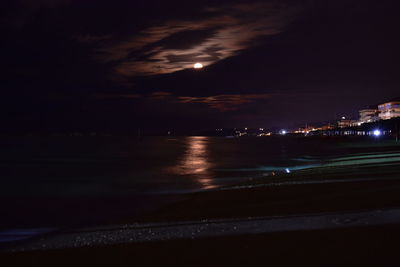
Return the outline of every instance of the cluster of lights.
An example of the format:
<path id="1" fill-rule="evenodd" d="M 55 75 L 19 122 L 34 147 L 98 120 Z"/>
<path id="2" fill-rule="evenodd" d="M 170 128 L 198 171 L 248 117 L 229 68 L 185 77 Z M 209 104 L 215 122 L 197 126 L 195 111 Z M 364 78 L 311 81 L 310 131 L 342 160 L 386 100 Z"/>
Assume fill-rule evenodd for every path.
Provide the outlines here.
<path id="1" fill-rule="evenodd" d="M 308 134 L 308 133 L 313 131 L 322 130 L 321 128 L 307 128 L 309 129 L 305 130 L 300 129 L 295 131 L 294 133 L 299 133 Z"/>
<path id="2" fill-rule="evenodd" d="M 298 130 L 293 133 L 303 133 L 307 135 L 309 132 L 313 131 L 320 130 L 320 128 L 311 128 L 313 129 L 303 130 Z M 378 137 L 382 136 L 383 132 L 379 129 L 376 129 L 369 133 L 371 134 L 371 132 L 374 137 Z M 280 135 L 285 135 L 289 132 L 287 130 L 283 129 L 282 128 L 279 132 Z M 264 133 L 257 135 L 260 136 L 269 136 L 273 134 L 270 132 L 266 132 L 268 133 Z M 242 133 L 241 131 L 237 131 L 236 129 L 235 133 L 238 134 L 239 134 L 239 136 L 247 134 L 246 132 Z M 220 128 L 217 128 L 216 131 L 221 131 L 224 129 Z M 260 131 L 264 131 L 264 128 L 259 128 Z M 247 131 L 249 129 L 246 127 L 243 129 Z"/>

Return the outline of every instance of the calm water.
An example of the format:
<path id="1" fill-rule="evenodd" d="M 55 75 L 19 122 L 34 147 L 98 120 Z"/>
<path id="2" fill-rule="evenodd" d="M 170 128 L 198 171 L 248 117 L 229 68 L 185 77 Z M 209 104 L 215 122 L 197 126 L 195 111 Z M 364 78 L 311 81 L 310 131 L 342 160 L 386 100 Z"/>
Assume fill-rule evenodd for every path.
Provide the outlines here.
<path id="1" fill-rule="evenodd" d="M 283 171 L 287 168 L 309 164 L 337 154 L 350 153 L 347 148 L 316 139 L 281 138 L 247 138 L 231 139 L 219 137 L 179 137 L 175 138 L 159 137 L 129 138 L 103 137 L 62 137 L 40 138 L 27 137 L 22 138 L 5 139 L 1 141 L 0 161 L 2 173 L 0 183 L 0 211 L 3 216 L 0 227 L 5 228 L 34 225 L 60 226 L 66 224 L 93 223 L 137 215 L 176 199 L 179 194 L 209 189 L 250 180 L 256 177 L 266 177 L 272 171 Z"/>

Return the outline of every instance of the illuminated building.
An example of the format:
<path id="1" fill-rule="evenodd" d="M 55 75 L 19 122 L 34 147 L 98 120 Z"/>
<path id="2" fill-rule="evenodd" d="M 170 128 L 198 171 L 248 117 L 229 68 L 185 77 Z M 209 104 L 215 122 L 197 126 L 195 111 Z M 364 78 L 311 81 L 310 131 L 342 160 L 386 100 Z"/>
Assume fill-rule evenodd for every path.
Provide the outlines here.
<path id="1" fill-rule="evenodd" d="M 357 121 L 349 119 L 347 119 L 343 117 L 339 122 L 338 120 L 338 127 L 340 128 L 344 128 L 353 126 L 357 124 Z"/>
<path id="2" fill-rule="evenodd" d="M 359 116 L 360 114 L 359 123 L 361 124 L 365 123 L 372 122 L 379 120 L 379 115 L 378 117 L 379 112 L 377 108 L 373 106 L 368 107 L 370 108 L 359 110 Z"/>
<path id="3" fill-rule="evenodd" d="M 396 117 L 400 117 L 400 98 L 394 100 L 378 105 L 379 114 L 379 118 L 383 120 L 391 119 Z"/>

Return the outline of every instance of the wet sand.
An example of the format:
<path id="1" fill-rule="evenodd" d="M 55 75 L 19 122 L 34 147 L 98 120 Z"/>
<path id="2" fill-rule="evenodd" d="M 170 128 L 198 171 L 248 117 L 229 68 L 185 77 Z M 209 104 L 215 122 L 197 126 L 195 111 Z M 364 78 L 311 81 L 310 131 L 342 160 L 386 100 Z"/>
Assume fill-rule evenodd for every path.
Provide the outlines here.
<path id="1" fill-rule="evenodd" d="M 259 181 L 245 188 L 220 190 L 193 194 L 187 200 L 178 202 L 140 219 L 143 225 L 152 222 L 140 235 L 136 232 L 131 233 L 128 224 L 115 226 L 107 240 L 104 229 L 82 229 L 68 237 L 71 242 L 82 241 L 76 248 L 65 248 L 67 238 L 60 236 L 37 244 L 46 246 L 34 249 L 23 252 L 2 253 L 4 266 L 105 266 L 180 266 L 263 265 L 282 266 L 295 265 L 332 266 L 397 266 L 397 244 L 400 237 L 400 217 L 398 213 L 400 206 L 400 181 L 393 172 L 396 168 L 386 168 L 387 174 L 382 174 L 381 179 L 343 182 L 331 173 L 329 183 L 269 185 Z M 103 236 L 107 242 L 86 242 L 85 233 L 91 235 Z M 203 227 L 216 222 L 222 224 L 214 228 Z M 209 234 L 194 235 L 199 229 Z M 164 238 L 173 235 L 174 231 L 180 233 L 174 238 Z M 166 224 L 160 235 L 160 225 L 156 224 Z M 51 248 L 51 241 L 60 246 Z M 132 237 L 142 236 L 137 240 L 128 240 Z M 309 176 L 301 181 L 312 181 Z M 260 216 L 271 216 L 266 218 L 260 220 Z M 122 238 L 119 244 L 118 237 Z M 371 169 L 370 174 L 375 175 Z"/>
<path id="2" fill-rule="evenodd" d="M 180 221 L 196 219 L 250 217 L 255 216 L 269 216 L 313 213 L 320 212 L 331 212 L 380 208 L 400 207 L 400 165 L 396 162 L 389 165 L 380 163 L 363 165 L 351 165 L 344 167 L 332 167 L 304 170 L 294 173 L 278 175 L 261 179 L 256 179 L 251 183 L 245 183 L 220 189 L 197 193 L 188 195 L 185 200 L 172 204 L 142 218 L 143 221 Z"/>

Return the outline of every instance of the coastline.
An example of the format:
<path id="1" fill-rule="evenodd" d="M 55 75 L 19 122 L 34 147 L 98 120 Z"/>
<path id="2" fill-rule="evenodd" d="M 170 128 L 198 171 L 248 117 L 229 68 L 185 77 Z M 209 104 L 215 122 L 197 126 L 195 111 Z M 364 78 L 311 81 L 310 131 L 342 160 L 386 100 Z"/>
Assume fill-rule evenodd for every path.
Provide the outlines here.
<path id="1" fill-rule="evenodd" d="M 35 249 L 24 252 L 3 253 L 9 259 L 21 258 L 22 263 L 31 260 L 51 264 L 53 257 L 63 257 L 69 255 L 87 260 L 102 252 L 112 254 L 104 260 L 110 264 L 110 259 L 115 260 L 114 253 L 121 253 L 125 259 L 133 253 L 136 258 L 135 262 L 154 264 L 159 261 L 146 262 L 146 258 L 153 254 L 165 256 L 164 247 L 173 247 L 190 255 L 203 246 L 213 247 L 216 243 L 234 250 L 233 244 L 239 247 L 246 244 L 238 260 L 243 261 L 246 256 L 252 254 L 252 250 L 263 255 L 254 244 L 263 245 L 275 252 L 273 242 L 304 242 L 310 239 L 316 239 L 323 243 L 327 240 L 320 240 L 320 235 L 333 240 L 345 232 L 355 238 L 368 233 L 375 242 L 383 242 L 382 234 L 388 238 L 389 233 L 394 234 L 388 239 L 391 243 L 396 236 L 400 236 L 400 216 L 395 214 L 391 223 L 387 220 L 390 216 L 385 215 L 385 210 L 397 211 L 400 207 L 400 161 L 397 144 L 393 145 L 389 144 L 385 146 L 380 145 L 368 152 L 357 149 L 360 153 L 344 155 L 340 157 L 332 158 L 321 165 L 295 170 L 289 173 L 281 172 L 271 176 L 259 177 L 247 182 L 215 189 L 181 195 L 176 201 L 138 217 L 126 218 L 99 227 L 73 229 L 77 234 L 68 237 L 69 242 L 81 242 L 77 248 L 62 247 L 67 243 L 63 236 L 63 232 L 42 236 L 23 243 L 16 242 L 14 248 L 25 250 L 32 244 L 45 245 L 39 250 Z M 253 223 L 261 218 L 272 220 L 287 220 L 291 222 L 290 218 L 304 218 L 302 223 L 293 221 L 293 231 L 277 227 L 278 231 L 272 231 L 273 227 L 269 224 L 264 232 L 256 234 L 249 232 L 236 235 L 227 230 L 204 236 L 183 235 L 179 238 L 167 240 L 153 239 L 157 228 L 163 225 L 170 229 L 180 225 L 203 225 L 211 222 L 230 221 L 229 229 L 248 223 Z M 124 239 L 120 242 L 86 243 L 82 238 L 88 231 L 96 235 L 101 234 L 103 230 L 112 228 L 119 236 L 128 237 L 132 227 L 145 227 L 151 231 L 142 233 L 142 239 Z M 339 220 L 341 230 L 316 223 L 317 227 L 299 228 L 298 224 L 311 221 L 315 216 L 331 223 Z M 381 213 L 383 220 L 375 224 L 371 223 L 370 218 Z M 370 249 L 369 245 L 354 241 L 361 248 Z M 318 244 L 309 244 L 307 248 L 318 250 Z M 59 247 L 53 248 L 49 245 L 55 240 Z M 215 255 L 218 262 L 224 255 Z M 172 236 L 171 232 L 166 231 L 164 236 Z M 171 255 L 179 256 L 174 251 L 170 251 Z M 109 240 L 117 240 L 115 236 Z"/>

